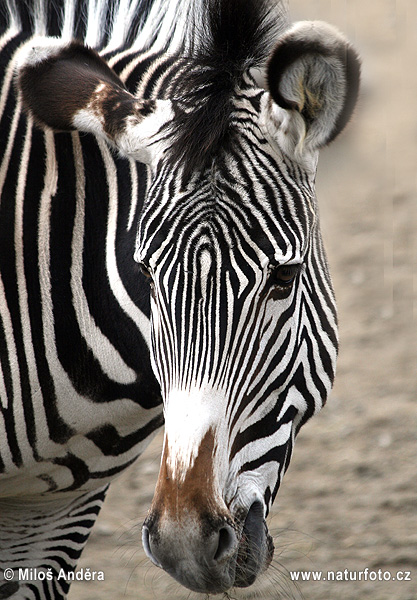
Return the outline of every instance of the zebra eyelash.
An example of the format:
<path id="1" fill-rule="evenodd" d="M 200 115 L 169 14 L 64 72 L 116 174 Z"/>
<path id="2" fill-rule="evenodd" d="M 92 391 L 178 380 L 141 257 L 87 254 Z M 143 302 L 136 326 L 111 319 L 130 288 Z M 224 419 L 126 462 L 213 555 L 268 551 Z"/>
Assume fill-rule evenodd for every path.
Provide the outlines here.
<path id="1" fill-rule="evenodd" d="M 287 264 L 275 265 L 271 267 L 270 274 L 270 281 L 272 285 L 277 286 L 281 288 L 291 288 L 300 272 L 303 270 L 303 263 L 298 263 L 296 264 Z"/>

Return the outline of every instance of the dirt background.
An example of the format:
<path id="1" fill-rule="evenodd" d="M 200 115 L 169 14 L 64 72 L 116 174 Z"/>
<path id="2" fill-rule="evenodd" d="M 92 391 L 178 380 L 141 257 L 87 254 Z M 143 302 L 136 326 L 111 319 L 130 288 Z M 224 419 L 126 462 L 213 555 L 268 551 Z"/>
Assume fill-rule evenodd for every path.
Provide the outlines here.
<path id="1" fill-rule="evenodd" d="M 276 552 L 273 566 L 253 590 L 233 593 L 232 598 L 303 598 L 307 600 L 417 600 L 417 418 L 416 414 L 417 362 L 417 64 L 417 1 L 405 0 L 291 0 L 291 11 L 294 19 L 323 19 L 340 27 L 356 45 L 363 57 L 363 92 L 357 114 L 347 133 L 321 155 L 317 187 L 321 208 L 322 224 L 338 300 L 340 319 L 341 347 L 336 385 L 326 408 L 301 431 L 293 458 L 268 524 L 275 537 Z M 140 526 L 151 501 L 159 463 L 160 436 L 142 458 L 115 482 L 79 566 L 105 571 L 104 583 L 76 582 L 69 596 L 70 600 L 91 600 L 114 598 L 123 600 L 196 599 L 200 596 L 187 592 L 145 559 L 140 543 Z M 289 570 L 362 571 L 366 568 L 375 571 L 410 571 L 412 582 L 356 581 L 290 583 Z"/>

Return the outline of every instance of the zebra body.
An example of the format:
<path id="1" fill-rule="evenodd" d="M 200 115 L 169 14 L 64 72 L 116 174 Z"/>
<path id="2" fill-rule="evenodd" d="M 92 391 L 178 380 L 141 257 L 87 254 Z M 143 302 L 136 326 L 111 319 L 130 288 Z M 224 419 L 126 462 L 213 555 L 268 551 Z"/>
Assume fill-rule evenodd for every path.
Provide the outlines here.
<path id="1" fill-rule="evenodd" d="M 338 134 L 351 114 L 357 93 L 358 60 L 340 33 L 322 23 L 299 23 L 289 29 L 281 4 L 275 13 L 267 2 L 200 0 L 190 10 L 187 2 L 98 2 L 79 0 L 56 7 L 47 0 L 33 4 L 32 11 L 9 0 L 2 22 L 0 112 L 1 161 L 0 166 L 0 399 L 0 567 L 50 568 L 54 574 L 52 581 L 4 583 L 0 597 L 33 598 L 64 598 L 69 584 L 55 578 L 60 569 L 74 569 L 112 478 L 139 456 L 165 418 L 165 442 L 157 488 L 143 531 L 143 544 L 151 560 L 189 588 L 203 593 L 250 585 L 271 560 L 273 548 L 264 520 L 280 486 L 298 429 L 324 404 L 333 382 L 337 349 L 337 321 L 333 293 L 320 233 L 314 183 L 318 149 Z M 257 84 L 250 69 L 267 67 L 265 88 Z"/>

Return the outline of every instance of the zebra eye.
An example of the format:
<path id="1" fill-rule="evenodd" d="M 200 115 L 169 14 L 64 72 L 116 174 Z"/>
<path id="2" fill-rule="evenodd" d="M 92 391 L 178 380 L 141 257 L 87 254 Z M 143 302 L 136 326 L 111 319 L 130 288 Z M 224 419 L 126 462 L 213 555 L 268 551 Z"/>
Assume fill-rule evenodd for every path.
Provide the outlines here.
<path id="1" fill-rule="evenodd" d="M 150 279 L 151 278 L 151 274 L 149 270 L 143 263 L 139 263 L 139 267 L 142 273 L 145 277 Z"/>
<path id="2" fill-rule="evenodd" d="M 295 265 L 282 265 L 275 267 L 272 273 L 272 280 L 275 285 L 286 288 L 290 287 L 293 283 L 296 277 L 300 270 L 301 266 L 297 264 Z"/>

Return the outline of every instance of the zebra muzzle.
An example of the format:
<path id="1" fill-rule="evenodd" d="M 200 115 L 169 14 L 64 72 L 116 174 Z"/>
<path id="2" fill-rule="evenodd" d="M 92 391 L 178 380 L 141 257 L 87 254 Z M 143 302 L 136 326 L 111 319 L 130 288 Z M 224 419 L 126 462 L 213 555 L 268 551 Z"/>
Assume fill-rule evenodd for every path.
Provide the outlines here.
<path id="1" fill-rule="evenodd" d="M 163 525 L 158 514 L 149 515 L 143 526 L 142 537 L 145 552 L 153 563 L 164 570 L 187 588 L 202 593 L 222 593 L 233 587 L 247 587 L 253 584 L 258 575 L 267 568 L 272 559 L 274 547 L 263 517 L 263 507 L 258 500 L 250 508 L 243 523 L 240 528 L 233 526 L 223 518 L 213 519 L 205 515 L 198 524 L 190 527 L 187 535 L 185 524 L 181 525 L 177 522 Z"/>

